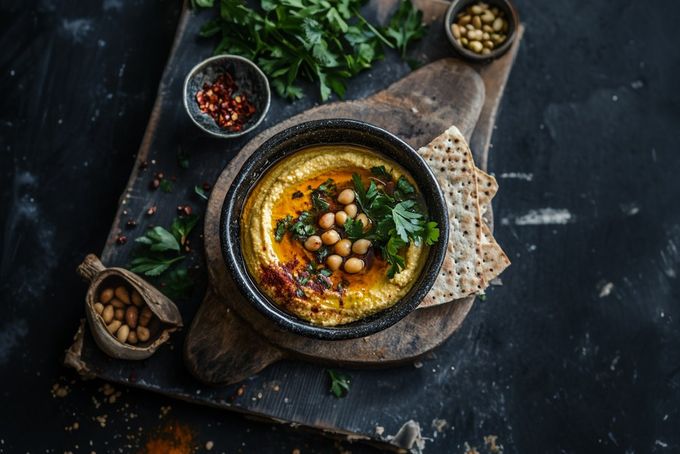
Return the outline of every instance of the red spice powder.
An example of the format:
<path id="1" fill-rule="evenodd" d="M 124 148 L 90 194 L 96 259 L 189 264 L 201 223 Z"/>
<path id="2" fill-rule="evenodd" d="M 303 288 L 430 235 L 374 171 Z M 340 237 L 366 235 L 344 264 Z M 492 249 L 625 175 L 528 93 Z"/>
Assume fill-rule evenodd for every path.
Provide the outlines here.
<path id="1" fill-rule="evenodd" d="M 166 425 L 162 427 L 147 440 L 144 447 L 140 450 L 140 454 L 190 454 L 194 452 L 196 447 L 193 431 L 186 425 L 175 422 Z"/>

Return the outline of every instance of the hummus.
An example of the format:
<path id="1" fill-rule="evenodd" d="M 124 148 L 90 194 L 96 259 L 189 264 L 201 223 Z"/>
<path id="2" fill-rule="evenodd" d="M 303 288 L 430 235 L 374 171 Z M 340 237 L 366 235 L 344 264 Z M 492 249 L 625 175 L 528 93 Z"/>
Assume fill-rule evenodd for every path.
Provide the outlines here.
<path id="1" fill-rule="evenodd" d="M 279 162 L 263 176 L 249 195 L 241 219 L 242 252 L 248 271 L 263 293 L 284 310 L 317 325 L 332 326 L 350 323 L 390 307 L 406 295 L 421 271 L 427 256 L 427 246 L 411 242 L 403 248 L 404 267 L 391 277 L 387 277 L 389 265 L 377 250 L 360 256 L 361 263 L 366 265 L 359 272 L 349 273 L 341 268 L 331 272 L 317 254 L 322 251 L 311 252 L 300 238 L 288 233 L 282 236 L 277 230 L 282 219 L 295 218 L 304 212 L 315 214 L 310 228 L 319 229 L 317 222 L 324 213 L 344 209 L 332 200 L 320 209 L 313 202 L 313 190 L 332 180 L 336 193 L 352 186 L 352 174 L 358 174 L 366 185 L 372 179 L 371 168 L 384 166 L 396 180 L 403 176 L 417 189 L 412 179 L 402 167 L 366 149 L 348 145 L 327 145 L 304 149 Z M 344 264 L 351 257 L 345 255 Z"/>

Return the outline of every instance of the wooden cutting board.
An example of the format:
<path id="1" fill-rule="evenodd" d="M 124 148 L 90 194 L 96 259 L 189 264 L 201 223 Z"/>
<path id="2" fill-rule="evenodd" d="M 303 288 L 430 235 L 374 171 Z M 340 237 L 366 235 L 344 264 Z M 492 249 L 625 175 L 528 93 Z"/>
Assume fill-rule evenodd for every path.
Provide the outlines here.
<path id="1" fill-rule="evenodd" d="M 83 375 L 167 395 L 180 399 L 297 427 L 301 426 L 323 434 L 367 440 L 391 449 L 410 448 L 415 437 L 393 436 L 405 428 L 413 429 L 413 420 L 425 425 L 441 415 L 442 389 L 438 374 L 425 373 L 424 364 L 429 366 L 433 357 L 445 362 L 456 356 L 456 364 L 476 360 L 470 357 L 474 348 L 460 348 L 470 341 L 451 339 L 413 367 L 405 366 L 395 370 L 356 369 L 351 372 L 352 391 L 341 400 L 328 393 L 328 377 L 324 366 L 305 361 L 281 361 L 241 382 L 225 387 L 207 386 L 188 373 L 185 364 L 206 383 L 225 383 L 225 375 L 219 368 L 229 366 L 207 355 L 219 354 L 220 348 L 193 351 L 193 359 L 187 362 L 182 350 L 187 336 L 197 336 L 199 332 L 188 329 L 175 333 L 168 344 L 145 361 L 121 361 L 110 358 L 98 349 L 86 326 L 81 325 L 64 361 Z M 120 203 L 100 257 L 107 266 L 125 266 L 131 258 L 135 242 L 120 244 L 117 240 L 122 233 L 133 239 L 151 225 L 169 225 L 176 214 L 177 205 L 190 204 L 198 215 L 202 215 L 205 203 L 193 193 L 195 184 L 220 182 L 222 170 L 233 159 L 242 160 L 241 152 L 251 137 L 227 141 L 205 137 L 181 110 L 183 77 L 197 62 L 211 54 L 214 43 L 196 38 L 202 24 L 212 16 L 213 12 L 186 9 L 181 16 L 174 45 L 161 81 L 155 106 L 137 156 L 137 162 L 121 195 Z M 469 136 L 477 164 L 484 169 L 497 110 L 520 43 L 521 34 L 505 56 L 487 65 L 468 65 L 479 74 L 484 85 L 484 100 L 477 121 L 471 125 L 459 124 Z M 232 311 L 219 297 L 204 299 L 204 289 L 216 287 L 211 251 L 204 251 L 202 235 L 198 231 L 191 235 L 193 252 L 184 260 L 197 281 L 192 297 L 176 301 L 187 326 L 191 321 Z M 415 0 L 430 26 L 426 35 L 409 53 L 422 62 L 435 62 L 455 55 L 446 39 L 441 21 L 448 2 L 440 0 Z M 350 104 L 359 103 L 410 73 L 407 65 L 392 53 L 387 53 L 384 60 L 355 78 L 347 93 Z M 305 87 L 306 97 L 293 103 L 273 96 L 271 109 L 261 128 L 265 130 L 313 108 L 318 95 L 314 86 Z M 417 146 L 427 142 L 442 129 L 437 126 L 425 134 L 429 121 L 436 116 L 434 110 L 414 128 L 408 118 L 393 131 Z M 370 20 L 384 20 L 394 8 L 396 0 L 370 0 L 363 11 Z M 154 173 L 160 170 L 175 180 L 173 192 L 151 191 L 148 186 Z M 404 98 L 413 90 L 421 90 L 431 79 L 420 79 L 404 90 Z M 190 167 L 178 167 L 177 155 L 180 151 L 190 154 Z M 440 108 L 455 108 L 460 92 L 440 104 Z M 398 107 L 403 101 L 399 95 L 384 99 L 386 104 Z M 427 442 L 435 446 L 450 439 L 440 437 Z M 229 314 L 227 319 L 243 326 L 243 321 Z M 130 219 L 138 226 L 130 230 L 125 226 Z M 152 206 L 159 210 L 152 216 L 145 214 Z M 408 109 L 398 109 L 405 117 L 410 117 Z M 206 205 L 206 216 L 212 216 L 212 208 Z M 427 110 L 416 105 L 416 115 Z M 262 364 L 275 358 L 253 360 Z M 211 304 L 220 306 L 215 312 L 210 312 Z M 295 356 L 285 351 L 276 355 Z M 382 125 L 382 117 L 372 122 Z M 261 342 L 258 334 L 252 342 Z"/>
<path id="2" fill-rule="evenodd" d="M 459 60 L 448 58 L 428 64 L 382 91 L 362 100 L 329 104 L 314 108 L 291 118 L 263 132 L 246 145 L 222 172 L 213 189 L 206 211 L 204 231 L 205 251 L 209 276 L 209 287 L 203 303 L 193 320 L 185 342 L 185 362 L 192 374 L 203 382 L 214 384 L 227 384 L 239 382 L 282 358 L 299 358 L 311 361 L 357 367 L 384 367 L 411 361 L 438 346 L 458 328 L 472 306 L 474 298 L 470 297 L 435 307 L 420 308 L 392 327 L 368 337 L 341 341 L 321 341 L 294 334 L 281 329 L 254 309 L 240 293 L 228 273 L 221 252 L 219 228 L 222 203 L 232 181 L 247 158 L 268 138 L 287 127 L 309 120 L 329 118 L 350 118 L 369 122 L 395 133 L 416 148 L 425 145 L 454 123 L 469 141 L 479 124 L 482 128 L 491 120 L 488 115 L 481 118 L 486 98 L 484 77 L 479 72 Z M 482 169 L 486 168 L 488 146 L 473 149 L 476 164 Z"/>

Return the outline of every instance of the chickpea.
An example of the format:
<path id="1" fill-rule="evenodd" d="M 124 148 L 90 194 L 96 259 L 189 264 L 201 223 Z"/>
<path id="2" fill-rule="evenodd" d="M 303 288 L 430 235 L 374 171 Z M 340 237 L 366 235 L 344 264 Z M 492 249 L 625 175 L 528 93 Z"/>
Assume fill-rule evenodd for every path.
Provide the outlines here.
<path id="1" fill-rule="evenodd" d="M 335 223 L 340 226 L 344 225 L 348 217 L 347 213 L 344 211 L 339 211 L 335 213 Z"/>
<path id="2" fill-rule="evenodd" d="M 357 214 L 358 210 L 357 205 L 353 203 L 352 203 L 345 206 L 344 209 L 345 212 L 349 218 L 355 218 Z"/>
<path id="3" fill-rule="evenodd" d="M 110 302 L 113 307 L 116 308 L 124 308 L 125 306 L 125 304 L 120 300 L 116 298 L 113 298 Z"/>
<path id="4" fill-rule="evenodd" d="M 354 274 L 360 272 L 364 268 L 364 264 L 363 260 L 353 257 L 345 261 L 344 270 L 349 273 Z"/>
<path id="5" fill-rule="evenodd" d="M 112 305 L 107 305 L 103 310 L 102 314 L 102 318 L 105 323 L 107 324 L 111 322 L 113 320 L 114 316 L 114 309 Z"/>
<path id="6" fill-rule="evenodd" d="M 339 255 L 334 254 L 329 256 L 328 256 L 326 260 L 326 264 L 330 270 L 335 271 L 339 269 L 342 264 L 343 260 L 341 256 Z"/>
<path id="7" fill-rule="evenodd" d="M 125 317 L 125 309 L 121 308 L 117 308 L 114 312 L 114 319 L 121 321 L 123 321 Z"/>
<path id="8" fill-rule="evenodd" d="M 104 305 L 100 302 L 98 302 L 93 305 L 93 307 L 94 309 L 97 314 L 101 315 L 104 309 Z"/>
<path id="9" fill-rule="evenodd" d="M 356 241 L 355 241 L 352 246 L 352 250 L 355 254 L 362 255 L 367 253 L 372 243 L 369 240 L 365 239 L 360 239 Z"/>
<path id="10" fill-rule="evenodd" d="M 139 307 L 140 306 L 143 304 L 143 300 L 140 294 L 135 290 L 134 289 L 131 295 L 131 300 L 134 305 Z"/>
<path id="11" fill-rule="evenodd" d="M 130 331 L 128 335 L 127 342 L 128 343 L 133 345 L 137 344 L 138 340 L 137 335 L 135 331 Z"/>
<path id="12" fill-rule="evenodd" d="M 356 220 L 361 222 L 363 226 L 363 232 L 367 231 L 370 226 L 370 221 L 367 215 L 363 213 L 361 213 L 357 215 Z"/>
<path id="13" fill-rule="evenodd" d="M 130 328 L 126 325 L 122 325 L 117 331 L 116 336 L 119 341 L 123 343 L 127 341 L 130 331 Z"/>
<path id="14" fill-rule="evenodd" d="M 335 253 L 343 257 L 349 256 L 351 253 L 352 244 L 350 240 L 348 239 L 343 239 L 336 243 L 336 244 L 334 248 Z"/>
<path id="15" fill-rule="evenodd" d="M 138 320 L 138 324 L 144 327 L 146 327 L 153 316 L 152 312 L 148 307 L 144 307 L 142 310 Z"/>
<path id="16" fill-rule="evenodd" d="M 318 222 L 319 226 L 323 229 L 329 229 L 333 227 L 335 220 L 335 214 L 331 212 L 330 212 L 321 216 Z"/>
<path id="17" fill-rule="evenodd" d="M 148 341 L 150 337 L 150 333 L 149 329 L 143 326 L 138 326 L 136 330 L 137 337 L 140 342 L 144 342 Z"/>
<path id="18" fill-rule="evenodd" d="M 353 190 L 348 188 L 340 192 L 337 199 L 338 202 L 344 205 L 347 205 L 353 203 L 355 199 L 355 194 Z"/>
<path id="19" fill-rule="evenodd" d="M 129 306 L 126 311 L 125 314 L 125 320 L 128 326 L 129 325 L 132 329 L 136 328 L 138 322 L 138 318 L 139 312 L 137 307 L 135 306 Z"/>
<path id="20" fill-rule="evenodd" d="M 115 296 L 124 303 L 126 304 L 130 304 L 130 296 L 128 291 L 124 286 L 120 286 L 115 289 Z"/>
<path id="21" fill-rule="evenodd" d="M 332 245 L 340 241 L 340 236 L 338 232 L 334 230 L 328 230 L 321 235 L 321 239 L 325 245 Z"/>
<path id="22" fill-rule="evenodd" d="M 114 294 L 114 290 L 110 288 L 106 288 L 108 289 L 103 290 L 100 295 L 100 300 L 104 303 L 108 303 L 113 298 Z"/>
<path id="23" fill-rule="evenodd" d="M 317 251 L 322 245 L 322 238 L 317 235 L 313 235 L 309 237 L 308 237 L 304 244 L 304 247 L 308 250 L 314 252 L 312 251 Z"/>
<path id="24" fill-rule="evenodd" d="M 107 326 L 107 330 L 108 330 L 110 334 L 114 335 L 119 328 L 121 327 L 122 323 L 122 322 L 118 320 L 114 320 L 109 324 Z"/>

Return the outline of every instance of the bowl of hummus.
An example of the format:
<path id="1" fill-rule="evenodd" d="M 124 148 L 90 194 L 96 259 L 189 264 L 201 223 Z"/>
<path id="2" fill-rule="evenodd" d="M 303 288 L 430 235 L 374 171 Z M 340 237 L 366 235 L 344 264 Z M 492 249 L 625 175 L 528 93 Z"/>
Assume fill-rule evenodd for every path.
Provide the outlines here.
<path id="1" fill-rule="evenodd" d="M 417 307 L 432 286 L 443 262 L 448 234 L 447 212 L 445 199 L 429 166 L 408 144 L 390 132 L 363 122 L 345 119 L 329 119 L 303 123 L 280 132 L 262 144 L 247 160 L 233 182 L 223 204 L 220 230 L 224 259 L 234 281 L 249 303 L 280 327 L 297 334 L 328 340 L 364 337 L 385 329 L 396 323 Z"/>

